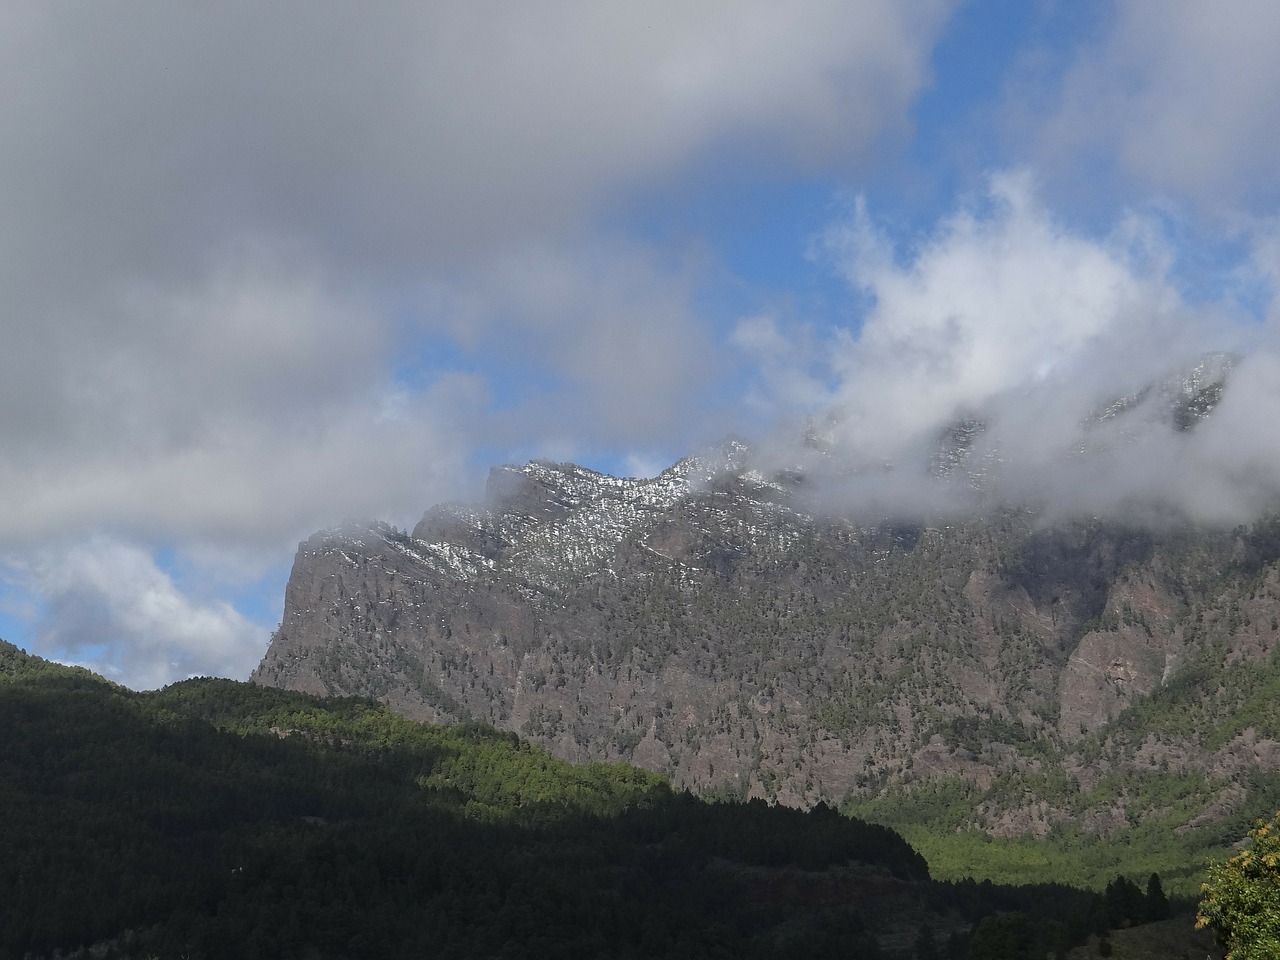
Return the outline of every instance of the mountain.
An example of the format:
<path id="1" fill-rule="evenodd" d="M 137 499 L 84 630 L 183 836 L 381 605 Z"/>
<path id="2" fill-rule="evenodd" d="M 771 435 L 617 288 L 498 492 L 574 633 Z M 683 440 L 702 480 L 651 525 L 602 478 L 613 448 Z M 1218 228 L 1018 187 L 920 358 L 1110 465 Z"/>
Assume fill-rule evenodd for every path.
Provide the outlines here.
<path id="1" fill-rule="evenodd" d="M 569 464 L 538 462 L 492 470 L 482 505 L 432 507 L 410 533 L 373 523 L 320 532 L 300 546 L 286 593 L 284 618 L 253 681 L 312 693 L 372 696 L 412 719 L 491 722 L 574 760 L 624 760 L 711 795 L 761 798 L 803 808 L 820 802 L 877 816 L 920 840 L 926 833 L 1051 839 L 1068 848 L 1122 833 L 1150 831 L 1152 863 L 1188 865 L 1280 800 L 1280 673 L 1272 656 L 1280 629 L 1280 523 L 1272 519 L 1226 531 L 1173 520 L 1152 527 L 1092 517 L 1051 523 L 1034 510 L 988 507 L 981 513 L 909 522 L 831 515 L 820 510 L 805 469 L 765 468 L 750 447 L 734 442 L 715 454 L 684 460 L 651 480 L 610 477 Z M 1103 409 L 1104 419 L 1183 432 L 1212 414 L 1233 361 L 1209 357 L 1192 371 Z M 984 434 L 982 424 L 967 418 L 944 434 L 930 468 L 945 478 Z"/>

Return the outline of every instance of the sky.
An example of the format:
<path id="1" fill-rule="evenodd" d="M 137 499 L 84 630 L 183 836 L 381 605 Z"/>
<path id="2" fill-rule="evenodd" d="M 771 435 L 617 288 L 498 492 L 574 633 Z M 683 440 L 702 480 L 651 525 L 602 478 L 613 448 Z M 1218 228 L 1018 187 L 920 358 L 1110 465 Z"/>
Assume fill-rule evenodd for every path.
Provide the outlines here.
<path id="1" fill-rule="evenodd" d="M 1234 523 L 1268 508 L 1280 481 L 1280 57 L 1280 4 L 1259 0 L 873 0 L 578 2 L 231 0 L 216 4 L 11 0 L 0 7 L 0 303 L 0 636 L 42 656 L 84 665 L 139 690 L 200 674 L 246 678 L 266 649 L 298 542 L 350 519 L 382 519 L 408 529 L 433 502 L 478 499 L 489 465 L 545 457 L 627 475 L 649 475 L 731 434 L 769 445 L 815 422 L 859 463 L 907 462 L 955 416 L 981 415 L 1008 464 L 1007 489 L 1061 500 L 1074 510 L 1122 509 L 1150 492 L 1195 518 Z M 1189 437 L 1086 438 L 1106 455 L 1071 459 L 1089 411 L 1218 350 L 1238 359 L 1213 424 Z M 836 496 L 847 511 L 900 507 L 912 484 Z"/>

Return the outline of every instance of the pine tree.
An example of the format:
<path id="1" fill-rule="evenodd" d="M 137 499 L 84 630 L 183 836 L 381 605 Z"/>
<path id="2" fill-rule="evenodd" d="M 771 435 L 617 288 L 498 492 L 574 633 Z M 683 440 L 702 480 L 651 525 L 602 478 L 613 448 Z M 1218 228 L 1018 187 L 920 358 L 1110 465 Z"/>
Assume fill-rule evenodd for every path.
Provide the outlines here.
<path id="1" fill-rule="evenodd" d="M 1149 877 L 1146 889 L 1146 918 L 1150 922 L 1166 919 L 1169 914 L 1169 904 L 1165 894 L 1158 874 L 1153 872 Z"/>

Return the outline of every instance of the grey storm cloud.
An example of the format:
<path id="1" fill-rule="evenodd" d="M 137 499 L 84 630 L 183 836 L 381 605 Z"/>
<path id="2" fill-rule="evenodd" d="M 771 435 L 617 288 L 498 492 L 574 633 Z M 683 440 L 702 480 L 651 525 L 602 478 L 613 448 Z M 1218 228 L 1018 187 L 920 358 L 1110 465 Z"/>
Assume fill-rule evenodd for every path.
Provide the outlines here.
<path id="1" fill-rule="evenodd" d="M 785 9 L 761 2 L 730 5 L 447 2 L 374 4 L 283 2 L 192 5 L 37 3 L 7 5 L 1 24 L 9 94 L 5 110 L 7 203 L 54 272 L 75 263 L 83 283 L 107 279 L 145 263 L 149 272 L 193 270 L 256 230 L 328 255 L 334 263 L 376 272 L 483 254 L 507 238 L 562 225 L 600 201 L 603 193 L 645 178 L 673 174 L 710 145 L 736 138 L 795 162 L 823 165 L 865 149 L 884 128 L 901 126 L 907 105 L 926 80 L 925 61 L 946 9 L 942 2 L 807 3 Z"/>
<path id="2" fill-rule="evenodd" d="M 688 342 L 695 357 L 704 334 L 680 292 L 641 250 L 598 244 L 591 223 L 606 195 L 676 175 L 710 149 L 750 143 L 788 164 L 839 166 L 903 123 L 906 107 L 926 80 L 926 56 L 948 9 L 935 1 L 808 4 L 783 10 L 775 5 L 407 3 L 13 3 L 0 12 L 6 103 L 0 114 L 1 285 L 8 313 L 0 382 L 0 436 L 12 454 L 0 475 L 0 492 L 39 486 L 22 517 L 0 515 L 0 538 L 104 520 L 125 526 L 151 524 L 157 485 L 209 490 L 207 511 L 190 495 L 167 521 L 189 533 L 226 529 L 229 490 L 268 538 L 341 510 L 408 509 L 456 473 L 486 403 L 486 384 L 474 382 L 450 403 L 441 390 L 408 397 L 394 373 L 404 333 L 444 332 L 500 352 L 511 339 L 560 344 L 537 358 L 572 384 L 575 411 L 601 410 L 600 430 L 627 431 L 622 416 L 597 400 L 623 393 L 620 409 L 639 410 L 646 371 L 673 396 L 697 371 L 669 363 L 671 342 Z M 557 260 L 560 290 L 511 306 L 521 283 L 510 263 Z M 313 479 L 346 454 L 376 456 L 380 436 L 389 461 L 362 485 Z M 290 510 L 281 466 L 312 476 L 310 518 Z M 386 475 L 399 468 L 419 475 L 412 490 Z M 557 295 L 571 307 L 553 316 L 545 305 Z M 472 308 L 460 315 L 434 309 L 464 301 Z"/>

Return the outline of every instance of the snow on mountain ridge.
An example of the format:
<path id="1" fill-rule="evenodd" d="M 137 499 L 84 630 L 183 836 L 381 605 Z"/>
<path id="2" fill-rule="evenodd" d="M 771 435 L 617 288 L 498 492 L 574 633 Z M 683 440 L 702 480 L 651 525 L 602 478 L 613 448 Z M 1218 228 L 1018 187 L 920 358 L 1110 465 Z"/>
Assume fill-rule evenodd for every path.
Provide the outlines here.
<path id="1" fill-rule="evenodd" d="M 738 496 L 747 496 L 760 511 L 787 488 L 750 465 L 751 447 L 734 439 L 705 454 L 684 458 L 651 479 L 616 477 L 573 464 L 538 460 L 491 469 L 484 506 L 446 505 L 429 510 L 411 534 L 416 549 L 464 580 L 500 567 L 509 577 L 552 592 L 605 568 L 625 541 L 639 542 L 670 510 L 693 495 L 712 492 L 719 483 L 736 485 Z M 765 494 L 761 499 L 749 495 L 752 489 Z M 772 501 L 770 510 L 787 509 Z"/>

